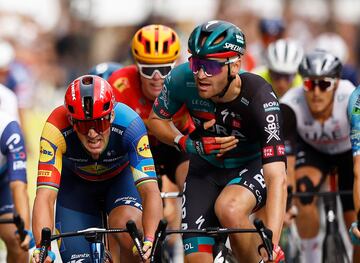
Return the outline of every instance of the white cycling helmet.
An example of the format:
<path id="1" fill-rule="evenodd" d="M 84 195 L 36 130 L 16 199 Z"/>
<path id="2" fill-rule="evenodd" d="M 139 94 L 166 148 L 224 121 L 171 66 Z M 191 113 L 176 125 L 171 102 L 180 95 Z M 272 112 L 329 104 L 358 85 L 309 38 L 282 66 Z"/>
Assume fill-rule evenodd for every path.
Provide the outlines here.
<path id="1" fill-rule="evenodd" d="M 299 65 L 303 57 L 304 52 L 301 46 L 297 42 L 290 40 L 280 39 L 270 44 L 267 49 L 266 54 L 267 67 L 271 70 L 280 73 L 291 74 L 295 74 L 298 70 Z"/>
<path id="2" fill-rule="evenodd" d="M 322 49 L 328 51 L 340 59 L 342 63 L 346 62 L 348 58 L 348 48 L 346 43 L 343 38 L 339 35 L 335 33 L 328 32 L 320 35 L 315 39 L 314 48 L 317 49 Z"/>
<path id="3" fill-rule="evenodd" d="M 0 41 L 0 68 L 7 68 L 12 61 L 14 60 L 15 56 L 15 52 L 13 48 L 9 43 L 4 41 Z"/>

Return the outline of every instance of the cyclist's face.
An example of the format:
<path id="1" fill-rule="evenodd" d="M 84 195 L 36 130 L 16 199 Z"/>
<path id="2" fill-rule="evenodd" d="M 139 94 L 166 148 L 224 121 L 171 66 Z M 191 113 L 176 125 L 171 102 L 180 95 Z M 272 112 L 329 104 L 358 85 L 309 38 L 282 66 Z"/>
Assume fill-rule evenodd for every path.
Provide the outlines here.
<path id="1" fill-rule="evenodd" d="M 225 87 L 227 83 L 227 76 L 228 72 L 227 65 L 223 65 L 220 72 L 214 75 L 208 76 L 210 74 L 206 74 L 204 68 L 200 68 L 197 73 L 194 73 L 194 77 L 196 85 L 198 90 L 199 96 L 203 98 L 204 99 L 208 99 L 213 97 L 221 92 Z M 218 61 L 222 61 L 221 62 L 225 61 L 224 59 Z"/>
<path id="2" fill-rule="evenodd" d="M 278 96 L 281 97 L 289 90 L 292 84 L 295 74 L 282 74 L 270 71 L 270 76 L 272 81 L 273 87 L 273 88 Z"/>
<path id="3" fill-rule="evenodd" d="M 163 86 L 164 81 L 165 80 L 160 77 L 159 73 L 155 73 L 155 74 L 152 79 L 149 79 L 142 76 L 140 76 L 141 80 L 141 88 L 143 93 L 145 97 L 152 101 L 154 101 L 156 98 L 160 93 Z"/>
<path id="4" fill-rule="evenodd" d="M 109 141 L 111 127 L 101 132 L 99 132 L 94 128 L 90 128 L 87 133 L 81 133 L 75 129 L 75 133 L 76 132 L 79 139 L 84 147 L 89 153 L 92 157 L 94 159 L 98 159 L 100 155 L 105 149 Z M 111 116 L 110 122 L 114 121 L 113 120 L 113 113 Z"/>
<path id="5" fill-rule="evenodd" d="M 334 81 L 333 86 L 326 89 L 321 90 L 321 89 L 318 85 L 310 84 L 314 86 L 313 87 L 307 91 L 305 89 L 305 96 L 310 110 L 312 114 L 318 115 L 320 118 L 322 114 L 325 114 L 332 110 L 333 100 L 334 94 L 336 90 L 337 84 L 338 86 L 338 81 Z"/>

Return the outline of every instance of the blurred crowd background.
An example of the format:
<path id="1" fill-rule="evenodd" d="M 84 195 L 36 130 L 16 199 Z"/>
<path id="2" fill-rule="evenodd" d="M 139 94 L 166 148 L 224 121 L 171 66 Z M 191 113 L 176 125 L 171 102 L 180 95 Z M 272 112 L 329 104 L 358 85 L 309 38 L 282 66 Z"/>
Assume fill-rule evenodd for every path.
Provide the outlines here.
<path id="1" fill-rule="evenodd" d="M 143 24 L 160 23 L 173 27 L 178 33 L 182 41 L 182 55 L 180 62 L 187 61 L 187 38 L 196 25 L 211 19 L 220 19 L 229 21 L 240 27 L 246 35 L 247 50 L 256 57 L 256 51 L 259 44 L 259 22 L 261 18 L 283 19 L 285 27 L 285 37 L 291 37 L 299 41 L 306 51 L 312 49 L 321 34 L 331 32 L 341 37 L 345 45 L 337 49 L 344 63 L 351 65 L 359 72 L 360 68 L 360 0 L 354 0 L 194 0 L 49 0 L 13 1 L 0 0 L 0 41 L 6 41 L 11 44 L 15 51 L 14 64 L 22 69 L 22 84 L 14 88 L 19 102 L 21 124 L 25 132 L 29 154 L 28 167 L 29 188 L 32 206 L 35 185 L 40 133 L 45 120 L 51 110 L 62 103 L 66 86 L 75 78 L 88 72 L 91 67 L 101 62 L 112 61 L 127 65 L 132 63 L 130 47 L 132 36 Z M 0 47 L 0 68 L 3 53 Z"/>

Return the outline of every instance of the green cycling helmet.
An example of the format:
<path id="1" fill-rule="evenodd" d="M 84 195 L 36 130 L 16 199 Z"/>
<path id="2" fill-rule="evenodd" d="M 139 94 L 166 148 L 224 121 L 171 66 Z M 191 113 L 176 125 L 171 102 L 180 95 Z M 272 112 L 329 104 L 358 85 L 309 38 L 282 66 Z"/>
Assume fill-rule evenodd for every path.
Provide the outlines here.
<path id="1" fill-rule="evenodd" d="M 212 20 L 198 26 L 194 29 L 189 38 L 188 43 L 189 52 L 195 56 L 211 58 L 227 58 L 235 56 L 244 55 L 246 46 L 245 36 L 240 28 L 231 23 L 225 21 L 217 20 Z"/>

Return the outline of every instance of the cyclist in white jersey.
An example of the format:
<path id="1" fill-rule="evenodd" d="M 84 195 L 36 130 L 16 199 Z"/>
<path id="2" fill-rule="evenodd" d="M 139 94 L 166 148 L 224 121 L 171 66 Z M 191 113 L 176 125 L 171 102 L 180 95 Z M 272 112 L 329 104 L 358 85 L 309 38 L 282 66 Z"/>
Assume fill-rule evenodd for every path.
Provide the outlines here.
<path id="1" fill-rule="evenodd" d="M 339 59 L 330 53 L 323 50 L 315 50 L 305 56 L 299 67 L 299 72 L 303 78 L 303 86 L 291 89 L 281 98 L 281 108 L 284 115 L 286 147 L 288 155 L 295 155 L 296 159 L 295 166 L 296 190 L 303 192 L 314 192 L 318 191 L 326 176 L 333 167 L 337 167 L 339 190 L 351 190 L 353 183 L 353 164 L 349 134 L 350 128 L 347 116 L 347 109 L 349 98 L 355 87 L 350 81 L 340 79 L 342 65 Z M 316 204 L 316 197 L 302 197 L 296 204 L 299 210 L 296 222 L 302 242 L 306 262 L 315 262 L 314 259 L 320 259 L 320 253 L 318 236 L 319 228 L 319 214 Z M 355 219 L 354 205 L 351 196 L 341 196 L 344 220 L 348 228 Z M 289 161 L 289 166 L 293 165 Z"/>

